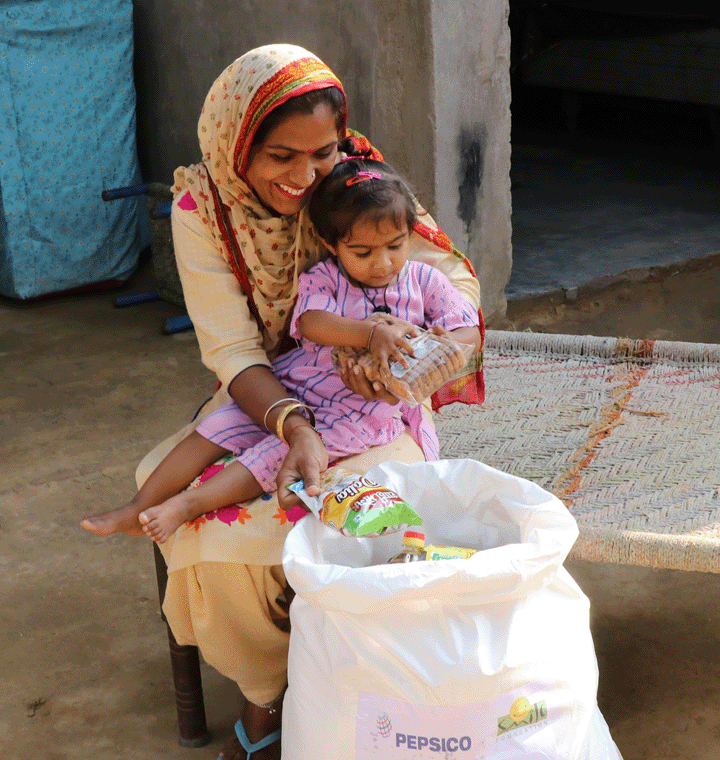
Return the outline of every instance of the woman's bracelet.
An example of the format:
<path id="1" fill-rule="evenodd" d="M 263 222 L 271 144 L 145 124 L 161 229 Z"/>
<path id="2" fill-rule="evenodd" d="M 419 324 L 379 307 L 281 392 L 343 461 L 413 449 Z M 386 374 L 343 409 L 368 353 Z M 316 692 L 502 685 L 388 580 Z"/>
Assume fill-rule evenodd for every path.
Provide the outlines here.
<path id="1" fill-rule="evenodd" d="M 288 415 L 292 412 L 298 409 L 306 409 L 308 414 L 308 418 L 312 427 L 314 428 L 316 423 L 315 415 L 311 407 L 303 403 L 296 401 L 296 402 L 288 405 L 281 411 L 276 424 L 276 434 L 280 440 L 289 445 L 283 433 L 283 426 Z"/>
<path id="2" fill-rule="evenodd" d="M 270 430 L 267 424 L 267 419 L 268 415 L 273 408 L 282 403 L 287 402 L 293 402 L 297 404 L 300 403 L 298 399 L 290 397 L 286 397 L 276 401 L 268 407 L 264 415 L 263 421 L 263 425 L 266 429 Z"/>

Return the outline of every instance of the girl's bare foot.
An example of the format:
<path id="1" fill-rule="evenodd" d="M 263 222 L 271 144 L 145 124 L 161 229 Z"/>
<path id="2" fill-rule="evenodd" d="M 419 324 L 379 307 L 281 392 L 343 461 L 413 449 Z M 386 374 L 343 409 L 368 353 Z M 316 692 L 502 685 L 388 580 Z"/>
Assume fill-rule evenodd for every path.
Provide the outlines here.
<path id="1" fill-rule="evenodd" d="M 125 506 L 95 515 L 85 517 L 81 522 L 82 528 L 101 536 L 106 536 L 118 533 L 124 533 L 137 536 L 143 536 L 142 526 L 138 521 L 138 510 L 132 503 Z"/>
<path id="2" fill-rule="evenodd" d="M 139 514 L 138 519 L 144 533 L 157 543 L 163 543 L 183 524 L 195 518 L 199 514 L 197 508 L 188 501 L 187 495 L 183 493 L 169 499 L 161 504 L 145 510 Z"/>

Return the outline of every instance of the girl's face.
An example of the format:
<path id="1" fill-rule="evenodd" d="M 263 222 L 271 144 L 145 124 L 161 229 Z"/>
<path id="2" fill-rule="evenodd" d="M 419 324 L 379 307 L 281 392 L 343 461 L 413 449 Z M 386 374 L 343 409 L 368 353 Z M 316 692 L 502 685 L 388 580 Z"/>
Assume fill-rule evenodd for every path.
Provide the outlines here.
<path id="1" fill-rule="evenodd" d="M 349 276 L 362 286 L 376 288 L 386 287 L 394 282 L 408 259 L 409 247 L 409 235 L 407 225 L 403 220 L 401 227 L 397 227 L 391 217 L 377 221 L 360 217 L 353 224 L 349 234 L 344 240 L 340 240 L 335 248 L 330 248 L 338 258 Z"/>
<path id="2" fill-rule="evenodd" d="M 336 161 L 338 140 L 340 136 L 336 124 L 336 116 L 328 104 L 322 103 L 317 105 L 311 114 L 295 114 L 290 116 L 269 132 L 265 141 L 252 149 L 246 173 L 247 179 L 264 205 L 278 215 L 289 215 L 298 213 L 308 202 L 313 190 L 332 169 Z"/>

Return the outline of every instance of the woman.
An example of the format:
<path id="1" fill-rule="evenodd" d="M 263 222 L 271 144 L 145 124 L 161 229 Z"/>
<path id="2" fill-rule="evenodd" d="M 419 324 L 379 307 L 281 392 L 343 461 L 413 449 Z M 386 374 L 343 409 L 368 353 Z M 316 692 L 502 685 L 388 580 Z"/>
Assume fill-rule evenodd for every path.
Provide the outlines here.
<path id="1" fill-rule="evenodd" d="M 247 701 L 233 737 L 220 755 L 226 760 L 248 756 L 239 746 L 273 737 L 280 724 L 287 663 L 288 613 L 281 600 L 286 584 L 280 561 L 285 536 L 290 527 L 283 511 L 297 501 L 284 487 L 303 477 L 310 492 L 328 463 L 327 451 L 299 407 L 287 413 L 286 393 L 271 371 L 270 360 L 280 353 L 297 291 L 297 275 L 323 258 L 323 248 L 304 212 L 313 190 L 344 154 L 372 148 L 357 134 L 347 141 L 345 96 L 340 82 L 318 58 L 299 47 L 275 44 L 252 50 L 231 64 L 214 83 L 206 99 L 198 127 L 203 163 L 176 170 L 172 219 L 174 244 L 188 311 L 196 331 L 204 363 L 219 377 L 220 388 L 195 422 L 151 452 L 137 469 L 140 486 L 166 453 L 206 415 L 230 397 L 257 422 L 274 432 L 279 419 L 290 449 L 277 478 L 278 496 L 268 494 L 249 504 L 225 508 L 182 526 L 162 547 L 169 571 L 164 611 L 179 644 L 198 644 L 206 661 L 237 682 Z M 470 303 L 479 305 L 479 287 L 471 268 L 426 214 L 411 239 L 410 256 L 440 268 Z M 424 457 L 419 446 L 407 432 L 396 441 L 345 461 L 344 466 L 362 473 L 381 460 L 418 461 Z M 383 390 L 369 385 L 361 372 L 342 375 L 346 386 L 366 397 L 395 401 Z M 279 742 L 273 741 L 252 758 L 279 757 Z M 98 528 L 104 519 L 122 522 L 122 515 L 93 517 Z M 123 526 L 118 529 L 139 533 L 139 526 Z"/>

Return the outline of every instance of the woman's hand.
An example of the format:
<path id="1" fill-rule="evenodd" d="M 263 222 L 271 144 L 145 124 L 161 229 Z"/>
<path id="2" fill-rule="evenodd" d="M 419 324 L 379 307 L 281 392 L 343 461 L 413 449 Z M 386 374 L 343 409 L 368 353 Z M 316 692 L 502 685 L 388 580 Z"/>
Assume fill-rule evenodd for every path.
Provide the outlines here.
<path id="1" fill-rule="evenodd" d="M 318 433 L 305 422 L 294 427 L 286 435 L 290 449 L 276 477 L 278 501 L 281 508 L 285 510 L 301 503 L 300 498 L 294 493 L 288 490 L 287 486 L 304 479 L 305 489 L 309 495 L 318 495 L 320 491 L 319 483 L 321 474 L 328 466 L 328 453 Z"/>
<path id="2" fill-rule="evenodd" d="M 359 395 L 367 401 L 385 401 L 391 405 L 395 405 L 399 403 L 399 399 L 393 395 L 378 381 L 370 382 L 367 377 L 363 368 L 357 364 L 356 360 L 350 359 L 341 374 L 341 378 L 346 387 L 351 391 Z"/>
<path id="3" fill-rule="evenodd" d="M 306 417 L 300 411 L 292 410 L 284 419 L 283 432 L 290 449 L 277 475 L 278 498 L 281 508 L 287 509 L 299 503 L 299 497 L 287 490 L 287 485 L 303 479 L 312 494 L 314 488 L 319 490 L 320 473 L 328 467 L 328 454 L 320 436 L 310 426 Z M 244 412 L 269 431 L 275 432 L 278 419 L 284 407 L 280 402 L 288 400 L 286 389 L 280 384 L 270 368 L 263 365 L 253 365 L 239 374 L 229 386 L 230 395 Z"/>
<path id="4" fill-rule="evenodd" d="M 482 334 L 477 327 L 464 327 L 453 330 L 449 333 L 438 326 L 432 329 L 438 334 L 444 335 L 461 344 L 465 344 L 473 346 L 473 352 L 476 353 L 481 351 L 483 347 L 483 343 Z"/>
<path id="5" fill-rule="evenodd" d="M 436 324 L 431 326 L 428 331 L 433 334 L 452 340 L 454 335 L 441 326 Z"/>

